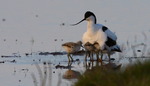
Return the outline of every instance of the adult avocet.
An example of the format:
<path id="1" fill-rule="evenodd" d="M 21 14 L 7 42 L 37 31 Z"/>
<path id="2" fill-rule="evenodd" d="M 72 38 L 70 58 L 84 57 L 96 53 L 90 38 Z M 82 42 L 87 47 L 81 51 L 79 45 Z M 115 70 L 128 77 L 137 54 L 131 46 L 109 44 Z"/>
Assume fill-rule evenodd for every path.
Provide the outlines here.
<path id="1" fill-rule="evenodd" d="M 80 41 L 79 41 L 75 43 L 73 42 L 69 42 L 62 44 L 62 46 L 65 50 L 67 53 L 68 59 L 70 63 L 70 60 L 73 61 L 73 59 L 71 55 L 72 54 L 79 51 L 82 46 L 82 42 Z"/>
<path id="2" fill-rule="evenodd" d="M 110 57 L 111 51 L 114 51 L 121 52 L 119 45 L 118 47 L 116 40 L 117 42 L 117 36 L 105 26 L 101 24 L 97 24 L 96 16 L 94 15 L 95 14 L 89 11 L 87 11 L 84 16 L 84 19 L 83 19 L 79 22 L 75 24 L 72 24 L 72 26 L 76 25 L 80 23 L 85 20 L 87 21 L 87 30 L 83 35 L 82 39 L 83 43 L 84 44 L 88 42 L 91 42 L 89 43 L 94 44 L 96 41 L 99 45 L 99 49 L 101 50 L 102 53 L 103 50 L 107 50 L 108 51 L 107 55 L 108 53 L 109 60 L 110 62 Z"/>

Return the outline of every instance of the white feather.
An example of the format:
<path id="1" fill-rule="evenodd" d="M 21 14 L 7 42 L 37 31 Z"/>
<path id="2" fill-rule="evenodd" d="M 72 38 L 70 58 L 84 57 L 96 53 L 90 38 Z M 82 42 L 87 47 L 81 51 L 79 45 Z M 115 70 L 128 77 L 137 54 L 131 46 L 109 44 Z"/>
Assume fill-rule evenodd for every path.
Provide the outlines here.
<path id="1" fill-rule="evenodd" d="M 102 25 L 100 24 L 93 24 L 95 25 L 91 24 L 94 23 L 89 21 L 87 27 L 88 25 L 87 30 L 83 35 L 82 41 L 83 39 L 83 44 L 88 43 L 86 42 L 90 42 L 92 44 L 96 42 L 98 42 L 100 46 L 100 50 L 101 48 L 103 51 L 105 44 L 105 43 L 107 40 L 107 34 L 106 33 L 102 31 Z M 94 26 L 91 26 L 92 25 Z"/>

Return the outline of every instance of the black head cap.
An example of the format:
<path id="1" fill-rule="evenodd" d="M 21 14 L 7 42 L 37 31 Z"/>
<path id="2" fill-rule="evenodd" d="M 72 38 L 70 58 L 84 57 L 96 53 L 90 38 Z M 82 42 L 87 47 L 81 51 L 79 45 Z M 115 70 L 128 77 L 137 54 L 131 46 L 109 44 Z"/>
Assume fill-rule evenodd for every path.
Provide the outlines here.
<path id="1" fill-rule="evenodd" d="M 87 17 L 94 16 L 95 18 L 95 22 L 94 22 L 96 25 L 96 16 L 94 15 L 95 14 L 89 11 L 87 11 L 84 16 L 84 19 L 89 18 Z"/>
<path id="2" fill-rule="evenodd" d="M 95 22 L 94 22 L 96 25 L 96 16 L 94 15 L 95 14 L 89 11 L 87 11 L 84 16 L 84 19 L 83 19 L 77 23 L 76 24 L 72 24 L 72 26 L 76 25 L 87 19 L 88 17 L 93 16 L 95 17 Z"/>

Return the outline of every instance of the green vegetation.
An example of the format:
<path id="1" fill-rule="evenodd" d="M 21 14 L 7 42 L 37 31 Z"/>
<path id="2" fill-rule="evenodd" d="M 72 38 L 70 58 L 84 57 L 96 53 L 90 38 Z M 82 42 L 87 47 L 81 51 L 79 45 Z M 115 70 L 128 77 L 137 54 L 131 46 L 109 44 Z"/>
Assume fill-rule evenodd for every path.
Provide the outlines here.
<path id="1" fill-rule="evenodd" d="M 126 70 L 117 70 L 107 69 L 103 67 L 96 67 L 91 70 L 87 70 L 79 79 L 77 83 L 75 83 L 75 86 L 150 86 L 150 61 L 147 61 L 143 63 L 140 62 L 136 63 L 133 65 L 128 66 L 124 69 Z"/>

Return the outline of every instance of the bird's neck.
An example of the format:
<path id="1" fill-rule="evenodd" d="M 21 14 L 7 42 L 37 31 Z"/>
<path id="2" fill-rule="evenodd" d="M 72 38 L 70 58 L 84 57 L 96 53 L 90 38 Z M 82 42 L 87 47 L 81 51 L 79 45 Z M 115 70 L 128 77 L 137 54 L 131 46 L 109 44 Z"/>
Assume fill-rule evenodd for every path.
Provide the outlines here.
<path id="1" fill-rule="evenodd" d="M 93 32 L 95 24 L 94 21 L 90 20 L 89 20 L 87 24 L 87 32 Z"/>

